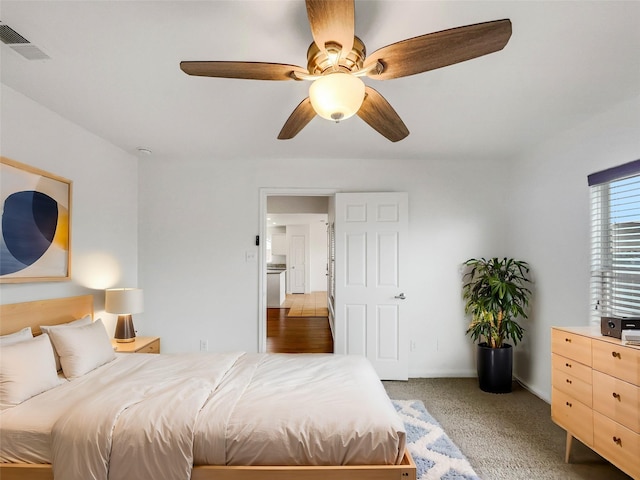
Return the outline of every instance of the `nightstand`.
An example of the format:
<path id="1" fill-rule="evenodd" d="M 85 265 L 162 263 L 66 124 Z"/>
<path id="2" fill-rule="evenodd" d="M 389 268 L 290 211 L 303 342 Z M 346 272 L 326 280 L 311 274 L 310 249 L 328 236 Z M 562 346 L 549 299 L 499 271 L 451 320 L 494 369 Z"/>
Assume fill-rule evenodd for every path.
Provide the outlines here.
<path id="1" fill-rule="evenodd" d="M 117 353 L 153 353 L 160 354 L 160 337 L 135 337 L 134 342 L 120 343 L 114 339 L 110 340 Z"/>

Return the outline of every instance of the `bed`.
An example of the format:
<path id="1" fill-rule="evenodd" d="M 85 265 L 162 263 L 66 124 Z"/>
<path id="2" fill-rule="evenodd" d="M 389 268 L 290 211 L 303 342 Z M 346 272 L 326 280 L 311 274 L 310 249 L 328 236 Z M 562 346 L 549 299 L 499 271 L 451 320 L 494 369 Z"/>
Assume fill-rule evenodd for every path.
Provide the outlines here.
<path id="1" fill-rule="evenodd" d="M 122 355 L 69 381 L 61 377 L 60 384 L 0 413 L 1 456 L 0 475 L 3 479 L 53 479 L 70 477 L 76 467 L 91 473 L 104 467 L 105 456 L 114 464 L 107 464 L 109 478 L 138 478 L 141 470 L 164 468 L 155 478 L 176 478 L 236 480 L 340 479 L 359 480 L 416 479 L 416 467 L 405 447 L 404 429 L 371 367 L 362 358 L 330 355 L 275 355 L 228 352 L 212 354 L 158 355 L 143 354 Z M 0 305 L 0 336 L 31 328 L 34 336 L 41 334 L 40 325 L 58 325 L 93 316 L 92 295 L 5 305 Z M 176 413 L 177 419 L 167 420 L 166 410 Z M 95 330 L 97 320 L 81 330 Z M 57 332 L 45 329 L 48 335 L 56 336 Z M 159 457 L 172 459 L 168 462 L 157 461 Z"/>

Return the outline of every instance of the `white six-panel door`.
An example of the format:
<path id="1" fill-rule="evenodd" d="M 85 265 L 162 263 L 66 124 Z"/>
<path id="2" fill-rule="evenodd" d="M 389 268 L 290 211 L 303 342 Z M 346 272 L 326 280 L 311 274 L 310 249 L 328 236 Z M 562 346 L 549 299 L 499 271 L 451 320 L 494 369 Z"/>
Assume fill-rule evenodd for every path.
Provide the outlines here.
<path id="1" fill-rule="evenodd" d="M 300 294 L 309 293 L 307 282 L 309 276 L 307 271 L 308 257 L 307 247 L 308 243 L 308 226 L 294 225 L 289 225 L 287 228 L 287 235 L 289 247 L 287 260 L 287 264 L 289 271 L 289 282 L 288 293 Z"/>
<path id="2" fill-rule="evenodd" d="M 305 247 L 306 239 L 304 235 L 291 235 L 291 264 L 292 282 L 291 293 L 298 294 L 302 294 L 306 292 L 306 254 Z"/>
<path id="3" fill-rule="evenodd" d="M 403 318 L 404 286 L 402 279 L 405 272 L 405 255 L 408 232 L 408 193 L 387 192 L 383 193 L 340 193 L 335 195 L 335 232 L 336 252 L 335 339 L 334 352 L 341 354 L 365 355 L 374 366 L 381 379 L 407 380 L 408 376 L 408 338 L 407 319 Z"/>

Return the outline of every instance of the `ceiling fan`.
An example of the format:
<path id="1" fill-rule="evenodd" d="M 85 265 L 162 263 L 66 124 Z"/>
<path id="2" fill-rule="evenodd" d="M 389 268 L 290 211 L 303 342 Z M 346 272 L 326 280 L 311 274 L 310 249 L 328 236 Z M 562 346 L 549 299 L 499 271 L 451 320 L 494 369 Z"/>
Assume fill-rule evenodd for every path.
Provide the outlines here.
<path id="1" fill-rule="evenodd" d="M 510 20 L 506 19 L 470 25 L 414 37 L 380 48 L 367 57 L 364 43 L 354 34 L 355 22 L 355 0 L 306 0 L 306 8 L 313 39 L 307 53 L 307 69 L 297 66 L 277 63 L 222 61 L 181 61 L 180 68 L 189 75 L 225 78 L 264 80 L 287 80 L 312 81 L 308 96 L 299 104 L 287 120 L 279 134 L 277 139 L 292 139 L 317 115 L 338 122 L 356 114 L 378 132 L 392 142 L 402 140 L 410 133 L 397 113 L 383 96 L 360 79 L 364 76 L 378 80 L 394 79 L 420 73 L 458 63 L 501 50 L 507 43 L 512 33 Z"/>

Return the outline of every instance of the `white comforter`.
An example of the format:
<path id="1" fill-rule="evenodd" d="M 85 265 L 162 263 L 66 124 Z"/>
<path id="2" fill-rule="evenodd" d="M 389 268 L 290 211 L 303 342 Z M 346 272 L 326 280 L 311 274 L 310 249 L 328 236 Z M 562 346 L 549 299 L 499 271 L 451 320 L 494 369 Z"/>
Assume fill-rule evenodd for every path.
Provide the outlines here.
<path id="1" fill-rule="evenodd" d="M 42 405 L 44 395 L 61 400 L 59 389 L 66 389 L 67 408 L 56 406 L 44 423 L 50 422 L 51 459 L 46 460 L 46 452 L 37 457 L 53 463 L 55 477 L 68 480 L 109 479 L 189 479 L 193 464 L 238 465 L 313 465 L 382 464 L 398 463 L 404 451 L 405 435 L 403 426 L 370 364 L 360 357 L 324 355 L 269 355 L 230 353 L 226 354 L 152 355 L 125 355 L 82 378 L 34 398 L 15 408 L 20 409 L 31 402 Z M 15 452 L 3 441 L 0 459 L 16 458 Z M 5 415 L 3 411 L 3 430 L 15 423 L 16 414 Z M 8 435 L 2 438 L 17 438 L 21 435 Z"/>
<path id="2" fill-rule="evenodd" d="M 240 355 L 236 353 L 212 356 L 194 355 L 170 356 L 166 355 L 146 356 L 138 362 L 121 362 L 120 366 L 129 368 L 112 368 L 98 380 L 104 385 L 96 386 L 95 393 L 57 421 L 52 429 L 52 449 L 54 478 L 71 480 L 182 479 L 189 479 L 193 462 L 193 441 L 198 413 Z"/>
<path id="3" fill-rule="evenodd" d="M 254 355 L 244 355 L 234 366 L 232 375 L 227 376 L 216 393 L 203 408 L 196 433 L 195 456 L 197 464 L 258 465 L 327 465 L 392 464 L 399 463 L 404 452 L 405 436 L 404 427 L 374 370 L 366 359 L 354 356 L 314 355 Z"/>

